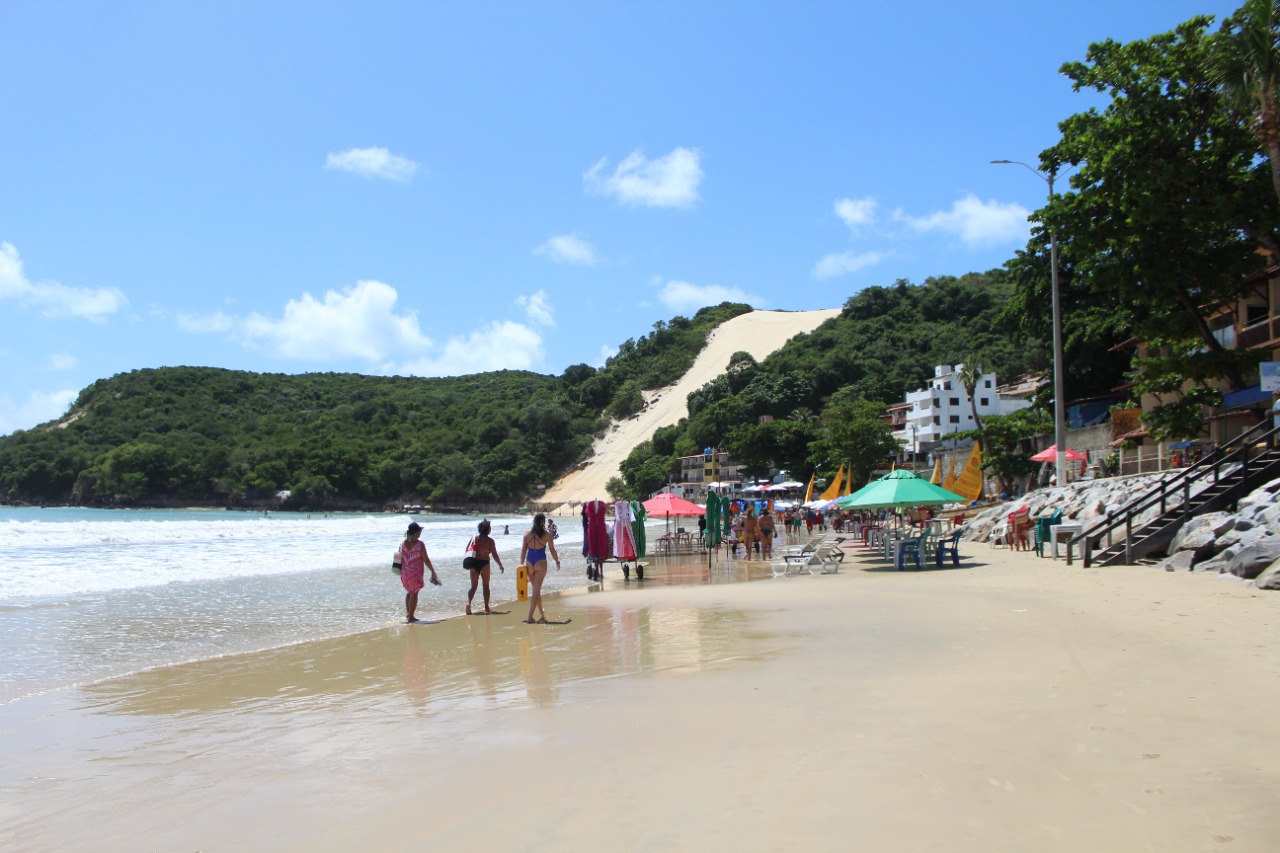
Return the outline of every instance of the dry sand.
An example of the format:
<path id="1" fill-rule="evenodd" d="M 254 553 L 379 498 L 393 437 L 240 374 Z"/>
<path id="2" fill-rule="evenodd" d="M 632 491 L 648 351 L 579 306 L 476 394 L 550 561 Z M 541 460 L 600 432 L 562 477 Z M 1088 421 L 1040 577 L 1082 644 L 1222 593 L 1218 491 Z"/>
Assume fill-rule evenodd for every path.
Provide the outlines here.
<path id="1" fill-rule="evenodd" d="M 592 455 L 583 466 L 558 480 L 537 503 L 554 511 L 559 505 L 608 497 L 605 485 L 609 479 L 619 475 L 621 463 L 637 445 L 650 439 L 656 429 L 674 424 L 687 415 L 687 396 L 724 372 L 732 355 L 741 350 L 761 361 L 796 335 L 813 331 L 823 322 L 839 314 L 840 308 L 802 312 L 756 311 L 736 317 L 720 325 L 709 337 L 708 342 L 689 371 L 673 386 L 645 393 L 646 407 L 633 418 L 612 424 L 605 436 L 595 442 Z"/>
<path id="2" fill-rule="evenodd" d="M 1275 616 L 1280 597 L 1212 577 L 1137 567 L 1087 570 L 978 544 L 961 568 L 899 573 L 855 550 L 842 574 L 737 583 L 743 564 L 653 566 L 656 583 L 622 585 L 615 571 L 603 590 L 551 600 L 548 611 L 567 625 L 524 625 L 518 605 L 502 605 L 505 614 L 389 628 L 350 638 L 168 669 L 0 709 L 0 850 L 397 851 L 401 850 L 680 851 L 1224 851 L 1259 853 L 1280 849 L 1280 757 L 1272 730 L 1280 705 Z"/>

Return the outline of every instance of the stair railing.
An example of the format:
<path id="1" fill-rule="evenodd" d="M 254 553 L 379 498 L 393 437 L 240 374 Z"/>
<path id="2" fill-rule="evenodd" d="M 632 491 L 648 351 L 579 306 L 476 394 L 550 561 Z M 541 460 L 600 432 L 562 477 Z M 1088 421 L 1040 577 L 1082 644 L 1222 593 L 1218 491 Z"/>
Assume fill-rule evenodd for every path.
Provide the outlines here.
<path id="1" fill-rule="evenodd" d="M 1170 499 L 1176 495 L 1180 499 L 1185 522 L 1192 515 L 1191 486 L 1212 477 L 1211 485 L 1216 484 L 1226 476 L 1223 470 L 1239 464 L 1239 479 L 1248 477 L 1253 450 L 1262 443 L 1268 450 L 1276 447 L 1280 429 L 1273 426 L 1271 417 L 1267 417 L 1264 421 L 1203 456 L 1200 460 L 1157 484 L 1121 508 L 1111 512 L 1067 542 L 1067 564 L 1072 565 L 1073 546 L 1080 543 L 1083 565 L 1087 568 L 1092 564 L 1092 548 L 1106 535 L 1108 549 L 1113 545 L 1112 533 L 1123 525 L 1126 563 L 1132 564 L 1132 541 L 1135 517 L 1158 503 L 1160 507 L 1159 515 L 1167 514 Z"/>

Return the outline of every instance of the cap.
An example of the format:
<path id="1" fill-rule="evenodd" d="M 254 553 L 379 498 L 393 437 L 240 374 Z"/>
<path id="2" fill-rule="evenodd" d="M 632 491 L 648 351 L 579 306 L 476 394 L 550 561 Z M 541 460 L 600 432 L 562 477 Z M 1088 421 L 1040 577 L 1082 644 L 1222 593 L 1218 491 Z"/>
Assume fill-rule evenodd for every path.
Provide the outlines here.
<path id="1" fill-rule="evenodd" d="M 409 533 L 419 532 L 423 529 L 420 525 L 415 522 L 411 522 L 408 526 L 407 531 Z"/>

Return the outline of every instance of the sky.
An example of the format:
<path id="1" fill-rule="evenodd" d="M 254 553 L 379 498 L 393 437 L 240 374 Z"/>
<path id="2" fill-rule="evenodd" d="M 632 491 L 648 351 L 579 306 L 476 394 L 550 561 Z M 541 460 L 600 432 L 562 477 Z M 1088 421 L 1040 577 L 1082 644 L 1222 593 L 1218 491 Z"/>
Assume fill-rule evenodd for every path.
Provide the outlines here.
<path id="1" fill-rule="evenodd" d="M 1025 168 L 990 163 L 1003 158 L 1031 164 L 1058 138 L 1058 121 L 1103 102 L 1074 91 L 1058 69 L 1097 41 L 1146 39 L 1198 14 L 1231 14 L 1239 0 L 925 0 L 605 2 L 272 2 L 79 2 L 0 0 L 0 435 L 60 418 L 84 386 L 135 369 L 185 365 L 280 373 L 329 372 L 435 377 L 513 368 L 557 375 L 572 364 L 602 365 L 622 342 L 650 333 L 656 323 L 731 299 L 769 310 L 837 308 L 864 287 L 996 269 L 1024 245 L 1048 185 Z"/>

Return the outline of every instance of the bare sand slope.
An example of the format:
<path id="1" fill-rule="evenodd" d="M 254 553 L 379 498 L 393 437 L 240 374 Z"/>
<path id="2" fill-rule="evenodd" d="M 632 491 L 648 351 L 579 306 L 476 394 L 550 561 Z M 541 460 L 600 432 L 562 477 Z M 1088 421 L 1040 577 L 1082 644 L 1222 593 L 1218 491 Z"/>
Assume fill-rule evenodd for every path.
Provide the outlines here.
<path id="1" fill-rule="evenodd" d="M 812 331 L 823 322 L 839 314 L 840 308 L 801 312 L 754 311 L 723 323 L 710 336 L 707 344 L 689 371 L 674 384 L 660 390 L 645 393 L 646 407 L 629 420 L 614 423 L 604 437 L 596 441 L 592 455 L 582 467 L 569 473 L 553 485 L 538 503 L 542 507 L 563 507 L 566 503 L 597 499 L 607 499 L 606 482 L 620 473 L 620 464 L 636 445 L 650 438 L 657 428 L 674 424 L 687 415 L 686 396 L 723 373 L 733 352 L 746 351 L 759 360 L 774 352 L 795 335 Z"/>

